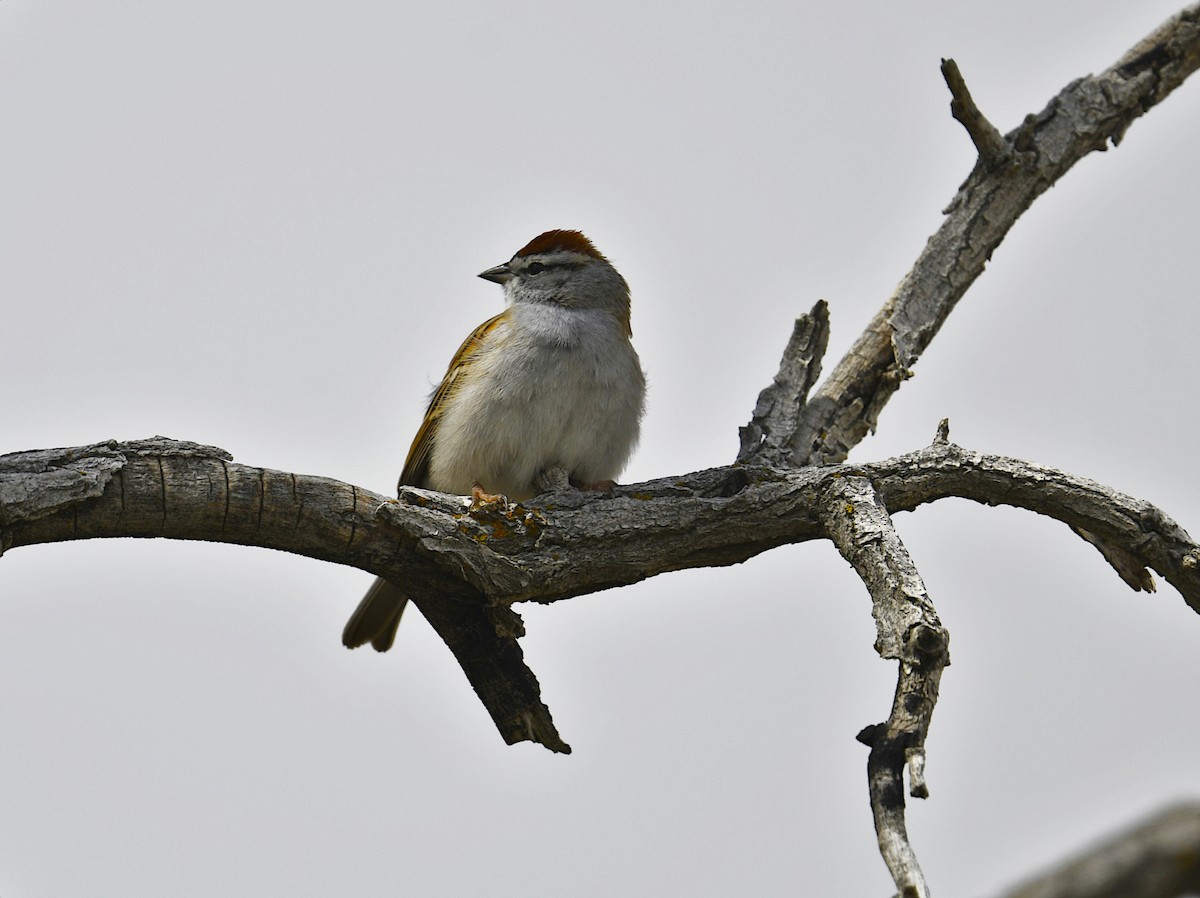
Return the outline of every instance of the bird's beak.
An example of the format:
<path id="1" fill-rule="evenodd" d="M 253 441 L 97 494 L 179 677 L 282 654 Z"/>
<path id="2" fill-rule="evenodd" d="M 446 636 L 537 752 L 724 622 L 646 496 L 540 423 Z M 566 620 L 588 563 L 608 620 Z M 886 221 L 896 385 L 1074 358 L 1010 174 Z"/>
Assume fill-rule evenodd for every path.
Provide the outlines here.
<path id="1" fill-rule="evenodd" d="M 478 277 L 503 285 L 513 278 L 513 274 L 507 262 L 488 269 L 478 275 Z"/>

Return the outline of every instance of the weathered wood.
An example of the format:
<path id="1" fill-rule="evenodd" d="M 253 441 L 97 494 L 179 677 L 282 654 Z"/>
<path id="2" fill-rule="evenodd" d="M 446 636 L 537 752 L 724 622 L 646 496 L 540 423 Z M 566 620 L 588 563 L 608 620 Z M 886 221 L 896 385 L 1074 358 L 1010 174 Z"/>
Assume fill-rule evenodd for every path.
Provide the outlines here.
<path id="1" fill-rule="evenodd" d="M 794 449 L 793 465 L 841 462 L 858 442 L 875 430 L 881 410 L 904 380 L 1019 217 L 1084 156 L 1117 144 L 1135 120 L 1171 93 L 1200 65 L 1200 4 L 1191 4 L 1146 37 L 1103 73 L 1072 80 L 1038 114 L 1031 114 L 997 144 L 985 117 L 971 100 L 969 111 L 961 108 L 970 95 L 953 59 L 942 61 L 954 98 L 952 107 L 978 146 L 982 141 L 985 151 L 945 210 L 946 217 L 910 269 L 855 343 L 808 399 L 792 433 L 786 435 Z"/>
<path id="2" fill-rule="evenodd" d="M 1200 612 L 1200 549 L 1162 510 L 1087 479 L 1016 459 L 975 452 L 947 443 L 876 463 L 785 470 L 737 465 L 615 488 L 611 494 L 582 493 L 571 489 L 547 494 L 504 511 L 489 507 L 472 512 L 462 498 L 406 487 L 399 501 L 339 481 L 235 464 L 223 452 L 160 439 L 0 456 L 0 538 L 6 548 L 65 540 L 106 537 L 171 537 L 263 546 L 343 564 L 403 581 L 408 589 L 467 604 L 497 606 L 522 601 L 551 602 L 635 582 L 669 571 L 738 563 L 777 546 L 827 537 L 821 510 L 842 478 L 858 475 L 872 484 L 891 513 L 950 497 L 1025 508 L 1103 536 L 1158 573 Z M 43 495 L 36 484 L 43 477 L 48 487 Z"/>
<path id="3" fill-rule="evenodd" d="M 1122 832 L 1101 841 L 1060 866 L 1005 893 L 1003 898 L 1173 898 L 1200 893 L 1200 805 L 1193 803 L 1166 809 Z"/>
<path id="4" fill-rule="evenodd" d="M 938 694 L 942 671 L 949 663 L 949 636 L 938 617 L 921 578 L 876 490 L 867 477 L 851 475 L 832 481 L 829 499 L 820 506 L 828 535 L 868 588 L 877 625 L 876 652 L 899 663 L 898 683 L 888 721 L 865 728 L 857 738 L 871 748 L 868 760 L 868 785 L 880 852 L 902 894 L 927 898 L 929 889 L 907 835 L 904 812 L 904 770 L 909 769 L 912 796 L 924 798 L 929 795 L 924 779 L 925 742 Z"/>

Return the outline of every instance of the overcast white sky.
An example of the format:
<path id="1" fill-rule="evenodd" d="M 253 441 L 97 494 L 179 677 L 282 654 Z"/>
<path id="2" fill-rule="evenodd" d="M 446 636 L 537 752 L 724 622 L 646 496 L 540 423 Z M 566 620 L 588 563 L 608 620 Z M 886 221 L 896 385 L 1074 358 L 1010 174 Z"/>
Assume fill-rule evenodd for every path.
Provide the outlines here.
<path id="1" fill-rule="evenodd" d="M 633 481 L 725 463 L 798 313 L 829 300 L 835 360 L 909 267 L 973 162 L 973 146 L 950 116 L 938 59 L 953 55 L 985 112 L 1006 131 L 1077 76 L 1102 69 L 1178 7 L 1170 0 L 834 3 L 552 3 L 66 2 L 0 2 L 0 452 L 161 434 L 222 446 L 247 464 L 325 475 L 389 493 L 432 384 L 469 328 L 499 309 L 500 290 L 474 277 L 547 227 L 583 228 L 634 288 L 634 335 L 651 383 L 642 444 L 623 479 Z M 415 613 L 389 655 L 343 650 L 339 633 L 370 575 L 270 551 L 202 544 L 111 540 L 13 550 L 0 563 L 0 887 L 4 897 L 205 895 L 888 896 L 892 885 L 875 848 L 858 730 L 887 716 L 896 670 L 876 656 L 866 591 L 828 543 L 786 548 L 733 568 L 682 573 L 548 607 L 527 607 L 524 648 L 573 756 L 503 744 L 449 653 Z M 928 747 L 931 799 L 910 804 L 910 832 L 936 894 L 982 897 L 1164 802 L 1200 795 L 1195 685 L 1200 677 L 1200 622 L 1171 587 L 1134 595 L 1066 527 L 1020 512 L 946 501 L 898 519 L 953 641 Z M 1194 534 L 1200 529 L 1197 469 L 1200 81 L 1136 122 L 1119 149 L 1087 158 L 1022 219 L 854 458 L 877 459 L 926 445 L 944 415 L 960 444 L 1066 468 L 1157 503 Z"/>

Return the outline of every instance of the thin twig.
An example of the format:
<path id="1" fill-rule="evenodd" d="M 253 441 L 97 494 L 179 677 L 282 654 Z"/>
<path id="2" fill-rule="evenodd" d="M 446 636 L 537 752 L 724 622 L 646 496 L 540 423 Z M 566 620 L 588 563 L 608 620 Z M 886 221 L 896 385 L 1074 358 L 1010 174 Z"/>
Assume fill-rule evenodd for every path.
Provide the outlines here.
<path id="1" fill-rule="evenodd" d="M 998 130 L 982 113 L 974 101 L 956 62 L 952 59 L 942 59 L 940 69 L 952 95 L 951 110 L 953 117 L 963 125 L 978 150 L 980 164 L 989 169 L 1005 162 L 1011 155 L 1010 147 Z"/>

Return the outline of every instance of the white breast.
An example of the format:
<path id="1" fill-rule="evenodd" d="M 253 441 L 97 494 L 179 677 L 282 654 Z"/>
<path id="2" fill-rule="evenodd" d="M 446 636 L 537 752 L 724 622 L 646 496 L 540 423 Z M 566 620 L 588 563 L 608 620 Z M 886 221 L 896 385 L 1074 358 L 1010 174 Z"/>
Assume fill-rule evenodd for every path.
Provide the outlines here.
<path id="1" fill-rule="evenodd" d="M 430 486 L 460 495 L 469 493 L 475 481 L 489 492 L 503 493 L 514 500 L 532 497 L 534 477 L 550 467 L 565 468 L 575 482 L 590 483 L 615 479 L 624 466 L 637 441 L 644 394 L 644 378 L 637 356 L 617 319 L 609 312 L 520 303 L 510 308 L 509 320 L 497 326 L 441 419 L 430 458 Z"/>

